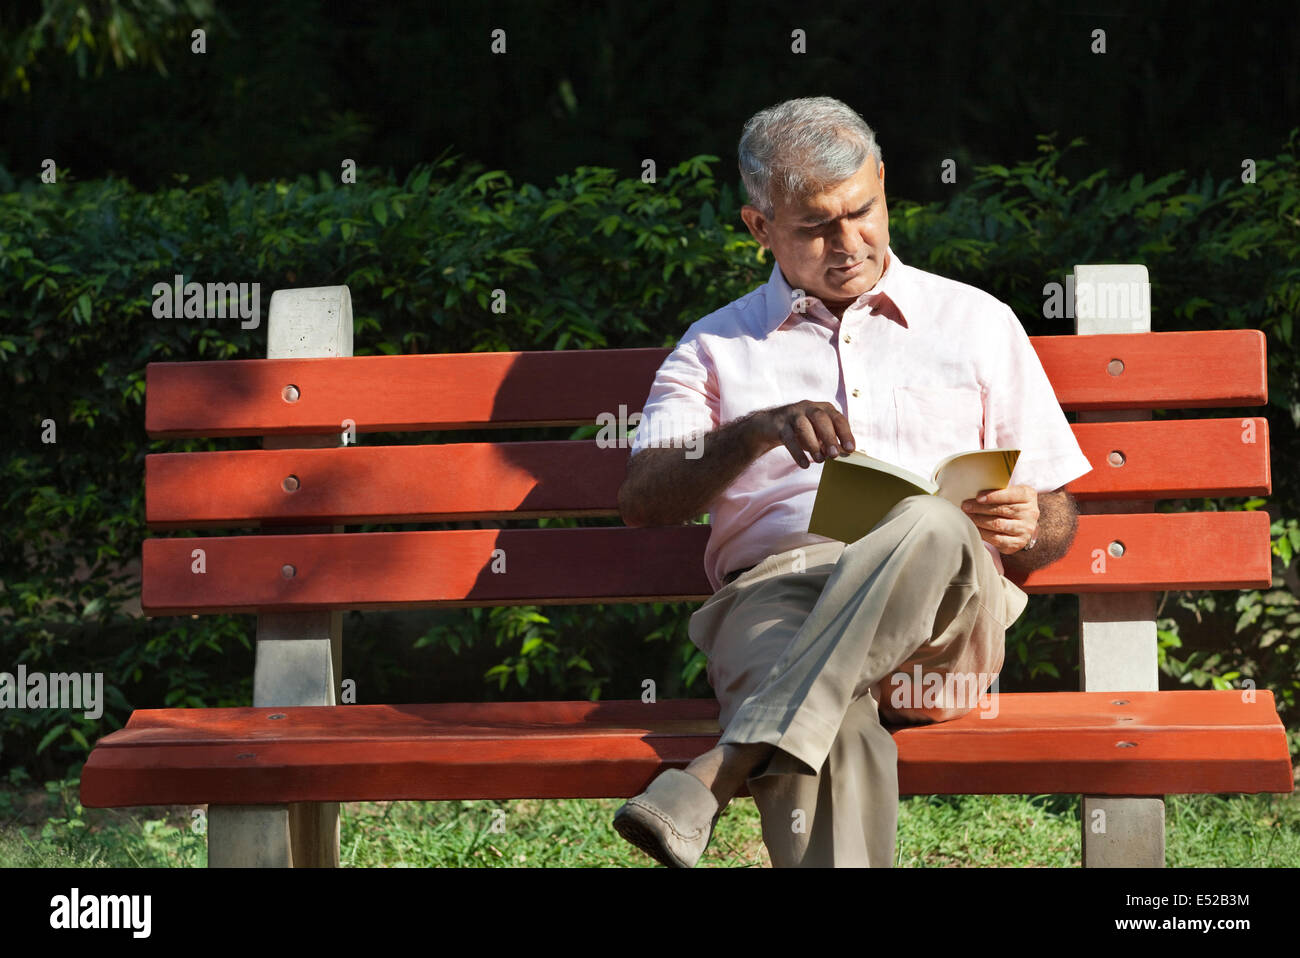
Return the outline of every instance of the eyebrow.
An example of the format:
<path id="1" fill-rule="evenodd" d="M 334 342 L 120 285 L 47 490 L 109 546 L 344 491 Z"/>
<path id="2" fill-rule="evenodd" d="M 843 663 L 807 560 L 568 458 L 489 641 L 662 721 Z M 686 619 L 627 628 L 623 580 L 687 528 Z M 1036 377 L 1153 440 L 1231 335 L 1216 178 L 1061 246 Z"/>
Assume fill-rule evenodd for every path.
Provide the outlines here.
<path id="1" fill-rule="evenodd" d="M 806 218 L 799 220 L 799 225 L 803 227 L 811 227 L 820 226 L 844 217 L 829 217 L 820 220 Z M 872 197 L 868 202 L 858 209 L 843 216 L 854 216 L 868 211 L 875 203 L 876 197 Z"/>

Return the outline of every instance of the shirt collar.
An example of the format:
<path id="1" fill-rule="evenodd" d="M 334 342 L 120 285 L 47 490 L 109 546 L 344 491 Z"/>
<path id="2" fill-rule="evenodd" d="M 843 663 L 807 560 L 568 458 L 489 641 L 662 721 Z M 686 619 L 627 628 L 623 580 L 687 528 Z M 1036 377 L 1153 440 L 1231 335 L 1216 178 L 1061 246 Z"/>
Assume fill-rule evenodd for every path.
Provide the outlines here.
<path id="1" fill-rule="evenodd" d="M 863 307 L 897 321 L 905 328 L 909 328 L 909 316 L 915 319 L 915 311 L 908 307 L 908 285 L 906 276 L 907 268 L 891 248 L 887 248 L 887 268 L 873 288 L 861 294 L 849 308 Z M 794 291 L 775 262 L 766 289 L 765 333 L 773 332 L 786 322 L 792 315 L 803 316 L 813 304 L 822 302 L 816 297 L 804 296 L 804 314 L 795 313 Z"/>

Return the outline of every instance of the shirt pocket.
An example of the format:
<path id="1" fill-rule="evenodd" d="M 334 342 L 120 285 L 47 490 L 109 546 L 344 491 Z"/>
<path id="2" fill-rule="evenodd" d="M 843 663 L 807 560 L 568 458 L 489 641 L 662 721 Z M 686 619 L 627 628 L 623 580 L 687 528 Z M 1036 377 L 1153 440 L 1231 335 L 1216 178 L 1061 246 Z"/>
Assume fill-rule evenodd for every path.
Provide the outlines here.
<path id="1" fill-rule="evenodd" d="M 983 448 L 983 407 L 981 390 L 971 387 L 895 386 L 893 391 L 896 415 L 896 436 L 901 464 L 929 477 L 940 460 L 950 455 Z"/>

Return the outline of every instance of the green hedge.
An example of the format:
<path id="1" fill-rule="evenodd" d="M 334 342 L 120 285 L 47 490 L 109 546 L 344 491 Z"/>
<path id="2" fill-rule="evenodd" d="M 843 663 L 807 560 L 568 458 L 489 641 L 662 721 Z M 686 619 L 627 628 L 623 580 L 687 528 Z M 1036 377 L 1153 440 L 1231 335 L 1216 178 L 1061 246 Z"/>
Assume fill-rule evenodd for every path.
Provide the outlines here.
<path id="1" fill-rule="evenodd" d="M 354 186 L 324 175 L 287 182 L 216 181 L 146 193 L 118 180 L 17 184 L 0 168 L 0 356 L 13 435 L 0 456 L 7 522 L 0 568 L 0 670 L 104 672 L 106 713 L 98 722 L 54 711 L 0 712 L 2 761 L 46 775 L 79 765 L 93 739 L 121 725 L 132 707 L 247 704 L 251 691 L 253 616 L 143 619 L 138 615 L 138 556 L 143 536 L 143 457 L 154 450 L 252 447 L 250 440 L 150 442 L 143 430 L 144 366 L 149 361 L 263 357 L 265 326 L 245 331 L 238 320 L 155 319 L 151 289 L 178 273 L 198 282 L 259 282 L 264 306 L 277 287 L 348 284 L 355 304 L 356 354 L 670 346 L 693 320 L 766 281 L 771 265 L 739 222 L 737 188 L 714 180 L 717 157 L 694 157 L 650 183 L 583 166 L 545 190 L 444 157 L 399 182 L 379 171 L 361 170 Z M 1259 327 L 1268 334 L 1275 493 L 1269 500 L 1176 503 L 1177 508 L 1268 508 L 1274 518 L 1277 588 L 1263 592 L 1170 594 L 1160 612 L 1161 662 L 1171 681 L 1224 687 L 1245 677 L 1274 691 L 1293 717 L 1298 687 L 1293 549 L 1300 549 L 1296 476 L 1279 465 L 1296 461 L 1300 390 L 1291 330 L 1300 291 L 1296 221 L 1299 195 L 1294 134 L 1278 157 L 1259 158 L 1256 182 L 1196 180 L 1178 172 L 1153 181 L 1112 182 L 1103 170 L 1076 180 L 1059 171 L 1086 158 L 1077 143 L 1059 151 L 1044 137 L 1036 158 L 1011 168 L 983 167 L 945 202 L 923 206 L 896 199 L 891 204 L 892 243 L 906 262 L 981 286 L 1013 305 L 1032 335 L 1070 333 L 1069 321 L 1043 318 L 1043 287 L 1082 262 L 1143 262 L 1152 272 L 1154 329 Z M 709 695 L 701 657 L 685 637 L 690 604 L 563 607 L 349 614 L 344 675 L 356 679 L 361 701 L 638 697 L 644 677 L 655 678 L 660 696 Z M 1010 637 L 1003 688 L 1074 687 L 1074 601 L 1067 597 L 1037 597 Z M 507 312 L 492 313 L 488 297 L 496 287 L 508 291 Z M 594 426 L 547 433 L 561 438 L 594 436 Z M 57 443 L 41 441 L 46 419 L 56 422 Z"/>

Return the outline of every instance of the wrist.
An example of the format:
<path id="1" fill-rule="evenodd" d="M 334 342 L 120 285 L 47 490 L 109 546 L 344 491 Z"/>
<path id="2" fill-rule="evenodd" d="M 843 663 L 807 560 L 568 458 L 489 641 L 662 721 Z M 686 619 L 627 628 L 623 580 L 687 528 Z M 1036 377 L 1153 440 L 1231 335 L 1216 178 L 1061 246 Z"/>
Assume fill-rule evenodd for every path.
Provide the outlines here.
<path id="1" fill-rule="evenodd" d="M 758 410 L 741 419 L 744 443 L 748 460 L 753 461 L 774 447 L 767 435 L 767 425 L 765 419 L 768 410 Z"/>

